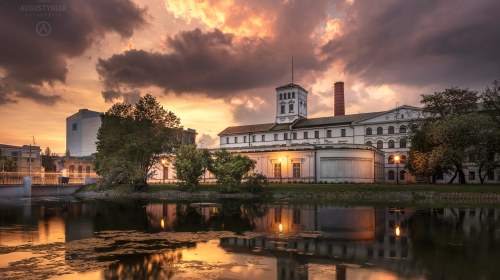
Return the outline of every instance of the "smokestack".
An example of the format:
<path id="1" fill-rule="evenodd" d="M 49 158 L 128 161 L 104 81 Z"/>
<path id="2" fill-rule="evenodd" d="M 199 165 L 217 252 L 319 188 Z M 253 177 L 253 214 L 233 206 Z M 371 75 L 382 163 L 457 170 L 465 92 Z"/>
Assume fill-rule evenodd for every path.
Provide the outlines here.
<path id="1" fill-rule="evenodd" d="M 344 93 L 344 83 L 340 81 L 334 84 L 334 116 L 338 116 L 345 115 Z"/>

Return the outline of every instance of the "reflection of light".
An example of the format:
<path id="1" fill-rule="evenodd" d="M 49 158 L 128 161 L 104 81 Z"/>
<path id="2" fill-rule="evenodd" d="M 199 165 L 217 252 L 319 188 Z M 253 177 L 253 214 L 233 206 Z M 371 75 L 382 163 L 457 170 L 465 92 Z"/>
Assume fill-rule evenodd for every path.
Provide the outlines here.
<path id="1" fill-rule="evenodd" d="M 283 226 L 280 222 L 279 227 L 279 231 L 280 233 L 283 232 Z"/>
<path id="2" fill-rule="evenodd" d="M 163 158 L 161 161 L 162 164 L 165 164 L 166 162 L 165 158 L 164 160 Z"/>
<path id="3" fill-rule="evenodd" d="M 398 156 L 397 154 L 394 158 L 395 161 L 398 162 L 399 162 L 400 158 L 399 154 Z"/>
<path id="4" fill-rule="evenodd" d="M 281 158 L 279 160 L 281 163 L 283 159 Z"/>
<path id="5" fill-rule="evenodd" d="M 161 228 L 164 229 L 165 227 L 165 223 L 163 218 L 162 217 L 161 221 L 160 225 L 161 223 Z"/>
<path id="6" fill-rule="evenodd" d="M 400 231 L 400 227 L 398 225 L 395 230 L 396 237 L 400 237 L 401 233 Z"/>

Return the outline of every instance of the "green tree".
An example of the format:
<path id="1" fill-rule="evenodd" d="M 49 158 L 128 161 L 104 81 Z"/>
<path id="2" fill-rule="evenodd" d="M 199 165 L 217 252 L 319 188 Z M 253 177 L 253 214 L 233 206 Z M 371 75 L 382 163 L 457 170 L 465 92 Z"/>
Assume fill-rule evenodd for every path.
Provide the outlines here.
<path id="1" fill-rule="evenodd" d="M 478 110 L 477 109 L 477 103 L 479 100 L 478 92 L 467 89 L 460 89 L 456 87 L 452 87 L 441 92 L 434 92 L 433 94 L 423 95 L 421 102 L 424 106 L 424 112 L 428 112 L 432 118 L 443 118 L 452 115 L 458 115 Z"/>
<path id="2" fill-rule="evenodd" d="M 174 167 L 177 175 L 177 179 L 181 181 L 183 186 L 190 187 L 194 187 L 198 185 L 201 178 L 205 171 L 208 167 L 210 160 L 210 153 L 205 149 L 199 149 L 194 145 L 182 145 L 176 152 L 174 163 Z"/>
<path id="3" fill-rule="evenodd" d="M 17 171 L 17 161 L 16 161 L 10 157 L 6 156 L 5 157 L 2 153 L 2 150 L 0 150 L 0 165 L 1 169 L 0 170 L 3 172 L 13 172 Z"/>
<path id="4" fill-rule="evenodd" d="M 54 172 L 56 171 L 56 167 L 55 163 L 54 163 L 57 157 L 57 155 L 50 150 L 50 147 L 46 147 L 45 151 L 44 152 L 41 157 L 42 161 L 42 165 L 44 168 L 45 172 Z"/>
<path id="5" fill-rule="evenodd" d="M 483 93 L 481 97 L 482 101 L 484 102 L 485 108 L 490 115 L 491 115 L 493 119 L 497 124 L 498 125 L 500 125 L 500 80 L 495 80 L 494 82 L 493 80 L 491 87 L 487 87 L 485 91 Z"/>
<path id="6" fill-rule="evenodd" d="M 215 152 L 215 158 L 213 162 L 209 167 L 209 171 L 214 174 L 217 179 L 217 182 L 223 192 L 234 192 L 240 189 L 242 180 L 245 175 L 251 170 L 255 167 L 256 162 L 246 156 L 239 155 L 235 155 L 231 153 L 226 150 L 223 150 Z"/>
<path id="7" fill-rule="evenodd" d="M 94 159 L 94 166 L 97 173 L 102 177 L 105 184 L 118 183 L 131 183 L 138 189 L 143 189 L 147 187 L 147 179 L 154 174 L 151 171 L 153 166 L 159 163 L 162 157 L 172 155 L 179 142 L 182 131 L 179 118 L 173 113 L 164 109 L 152 95 L 148 94 L 138 100 L 135 106 L 125 103 L 114 104 L 102 117 L 102 123 L 97 136 L 97 152 Z"/>

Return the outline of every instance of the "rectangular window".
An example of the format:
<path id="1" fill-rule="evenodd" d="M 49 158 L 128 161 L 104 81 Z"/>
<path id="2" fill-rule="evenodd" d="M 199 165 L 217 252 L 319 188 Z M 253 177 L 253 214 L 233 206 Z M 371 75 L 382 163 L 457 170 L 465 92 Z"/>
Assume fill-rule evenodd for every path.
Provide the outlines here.
<path id="1" fill-rule="evenodd" d="M 277 178 L 281 178 L 281 163 L 275 163 L 274 166 L 274 177 Z"/>
<path id="2" fill-rule="evenodd" d="M 243 138 L 243 142 L 246 143 L 247 141 L 247 136 L 244 136 Z"/>
<path id="3" fill-rule="evenodd" d="M 278 141 L 278 134 L 274 134 L 274 141 Z"/>
<path id="4" fill-rule="evenodd" d="M 15 151 L 13 152 L 11 152 L 11 156 L 14 157 L 18 157 L 19 156 L 19 152 Z"/>
<path id="5" fill-rule="evenodd" d="M 490 180 L 494 180 L 494 172 L 493 171 L 489 171 L 487 174 L 487 179 Z"/>
<path id="6" fill-rule="evenodd" d="M 295 98 L 295 92 L 292 92 L 292 98 Z"/>
<path id="7" fill-rule="evenodd" d="M 341 129 L 341 137 L 346 137 L 346 129 Z"/>
<path id="8" fill-rule="evenodd" d="M 331 130 L 327 130 L 327 138 L 331 138 L 332 136 L 332 131 Z"/>
<path id="9" fill-rule="evenodd" d="M 288 133 L 284 133 L 284 140 L 288 140 Z"/>
<path id="10" fill-rule="evenodd" d="M 230 142 L 229 137 L 226 137 L 226 143 L 229 144 Z"/>
<path id="11" fill-rule="evenodd" d="M 75 131 L 77 130 L 77 123 L 73 123 L 72 126 L 72 130 Z"/>
<path id="12" fill-rule="evenodd" d="M 297 133 L 295 132 L 293 132 L 292 135 L 293 140 L 296 140 L 297 138 Z"/>
<path id="13" fill-rule="evenodd" d="M 293 109 L 293 104 L 289 104 L 289 111 L 291 114 L 294 110 Z"/>
<path id="14" fill-rule="evenodd" d="M 261 137 L 261 141 L 264 142 L 265 142 L 265 135 L 262 135 Z"/>
<path id="15" fill-rule="evenodd" d="M 293 163 L 293 178 L 300 178 L 301 176 L 300 163 Z"/>
<path id="16" fill-rule="evenodd" d="M 475 172 L 473 171 L 469 171 L 469 180 L 475 180 Z"/>
<path id="17" fill-rule="evenodd" d="M 238 137 L 234 137 L 234 142 L 237 143 L 238 143 Z"/>
<path id="18" fill-rule="evenodd" d="M 306 130 L 304 133 L 304 139 L 308 139 L 308 133 Z"/>
<path id="19" fill-rule="evenodd" d="M 293 209 L 293 218 L 292 223 L 296 225 L 300 224 L 301 221 L 300 216 L 300 209 Z"/>
<path id="20" fill-rule="evenodd" d="M 320 138 L 319 137 L 319 131 L 315 131 L 314 134 L 316 139 Z"/>
<path id="21" fill-rule="evenodd" d="M 254 135 L 252 135 L 252 142 L 256 142 L 256 136 Z"/>
<path id="22" fill-rule="evenodd" d="M 168 167 L 163 167 L 163 179 L 166 180 L 168 179 Z"/>
<path id="23" fill-rule="evenodd" d="M 285 105 L 281 105 L 281 111 L 280 109 L 281 114 L 284 114 L 285 112 Z"/>

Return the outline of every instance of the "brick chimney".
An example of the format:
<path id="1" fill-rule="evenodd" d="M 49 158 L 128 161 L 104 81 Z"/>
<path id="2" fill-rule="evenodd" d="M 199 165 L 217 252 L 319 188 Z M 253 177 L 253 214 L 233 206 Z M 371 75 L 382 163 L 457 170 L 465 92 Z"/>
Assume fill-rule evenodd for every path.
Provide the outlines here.
<path id="1" fill-rule="evenodd" d="M 344 83 L 340 81 L 334 84 L 334 116 L 338 116 L 345 115 L 344 93 Z"/>

